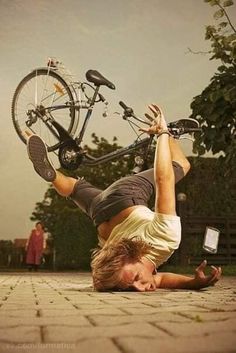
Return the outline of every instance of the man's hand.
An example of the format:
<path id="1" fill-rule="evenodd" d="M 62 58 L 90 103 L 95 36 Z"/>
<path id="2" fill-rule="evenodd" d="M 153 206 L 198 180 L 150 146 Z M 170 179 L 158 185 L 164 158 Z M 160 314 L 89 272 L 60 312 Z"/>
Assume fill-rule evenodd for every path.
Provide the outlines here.
<path id="1" fill-rule="evenodd" d="M 168 273 L 157 273 L 154 277 L 155 283 L 157 288 L 185 289 L 199 289 L 214 285 L 220 278 L 222 272 L 220 267 L 211 266 L 212 270 L 210 275 L 206 276 L 204 273 L 207 263 L 205 259 L 195 270 L 196 273 L 194 278 L 187 276 L 178 274 Z"/>
<path id="2" fill-rule="evenodd" d="M 206 269 L 207 261 L 205 260 L 196 268 L 195 272 L 194 283 L 196 286 L 196 288 L 202 288 L 210 286 L 212 286 L 220 279 L 222 271 L 220 267 L 211 266 L 211 271 L 210 275 L 206 276 L 204 273 L 205 267 Z"/>
<path id="3" fill-rule="evenodd" d="M 148 106 L 151 111 L 153 114 L 153 116 L 150 115 L 146 113 L 145 115 L 146 117 L 152 124 L 149 128 L 141 128 L 140 130 L 149 134 L 158 134 L 162 131 L 164 130 L 168 130 L 166 121 L 164 117 L 163 113 L 160 107 L 154 104 L 152 104 Z"/>

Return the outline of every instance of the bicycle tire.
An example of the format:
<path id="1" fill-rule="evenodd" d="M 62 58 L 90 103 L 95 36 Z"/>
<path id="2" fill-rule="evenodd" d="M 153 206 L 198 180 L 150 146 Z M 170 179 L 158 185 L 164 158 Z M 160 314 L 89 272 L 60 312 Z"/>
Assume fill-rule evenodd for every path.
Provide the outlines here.
<path id="1" fill-rule="evenodd" d="M 75 92 L 73 86 L 70 87 L 60 75 L 54 71 L 47 68 L 40 68 L 34 70 L 24 77 L 18 85 L 13 96 L 11 111 L 12 115 L 13 124 L 16 131 L 21 140 L 26 144 L 27 136 L 27 132 L 37 134 L 43 139 L 47 146 L 48 151 L 53 151 L 57 149 L 60 144 L 58 131 L 55 128 L 51 123 L 51 119 L 57 121 L 72 137 L 74 134 L 78 124 L 79 114 L 79 108 L 75 109 L 75 103 L 74 98 Z M 35 111 L 36 106 L 40 108 L 43 113 L 33 118 L 36 120 L 32 124 L 32 111 Z M 43 108 L 47 108 L 46 106 L 55 107 L 55 109 L 49 113 L 46 109 L 44 112 Z M 67 104 L 69 108 L 56 109 L 57 104 L 63 106 Z M 31 118 L 26 114 L 30 112 Z"/>

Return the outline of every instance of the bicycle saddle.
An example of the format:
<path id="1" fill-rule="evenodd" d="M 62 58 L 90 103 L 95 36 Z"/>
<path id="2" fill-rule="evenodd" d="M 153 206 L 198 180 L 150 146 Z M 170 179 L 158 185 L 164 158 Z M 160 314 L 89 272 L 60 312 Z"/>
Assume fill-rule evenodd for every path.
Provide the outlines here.
<path id="1" fill-rule="evenodd" d="M 99 86 L 104 85 L 111 89 L 115 90 L 115 85 L 111 82 L 108 80 L 97 71 L 95 70 L 88 70 L 86 73 L 86 79 L 90 82 L 92 82 L 95 86 Z"/>

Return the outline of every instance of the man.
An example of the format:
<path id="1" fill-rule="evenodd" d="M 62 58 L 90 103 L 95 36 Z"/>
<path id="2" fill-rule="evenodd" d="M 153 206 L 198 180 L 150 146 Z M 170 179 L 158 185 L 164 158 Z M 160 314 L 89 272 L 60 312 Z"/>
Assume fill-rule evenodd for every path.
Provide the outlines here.
<path id="1" fill-rule="evenodd" d="M 100 248 L 94 251 L 91 265 L 94 285 L 95 289 L 102 291 L 120 289 L 134 289 L 140 291 L 152 291 L 158 288 L 186 288 L 197 289 L 213 285 L 219 278 L 221 274 L 221 269 L 213 266 L 209 276 L 205 276 L 204 271 L 206 264 L 205 260 L 196 270 L 196 274 L 194 278 L 175 274 L 157 273 L 156 269 L 167 260 L 179 245 L 181 237 L 181 224 L 175 208 L 175 185 L 190 169 L 189 163 L 175 140 L 170 136 L 165 119 L 158 105 L 151 104 L 149 108 L 154 116 L 146 115 L 153 123 L 152 127 L 142 130 L 150 134 L 158 134 L 158 142 L 155 153 L 154 168 L 135 175 L 120 179 L 103 191 L 96 188 L 82 179 L 78 180 L 64 175 L 55 170 L 48 158 L 45 144 L 38 136 L 32 135 L 28 141 L 28 153 L 37 173 L 47 181 L 52 182 L 55 188 L 60 195 L 71 198 L 80 208 L 90 216 L 97 228 Z M 156 189 L 155 209 L 154 213 L 147 207 L 148 201 Z"/>

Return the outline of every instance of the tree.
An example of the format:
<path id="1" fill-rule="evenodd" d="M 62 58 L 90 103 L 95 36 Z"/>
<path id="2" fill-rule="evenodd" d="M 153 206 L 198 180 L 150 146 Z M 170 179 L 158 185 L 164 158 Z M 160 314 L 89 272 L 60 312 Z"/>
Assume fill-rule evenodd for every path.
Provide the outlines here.
<path id="1" fill-rule="evenodd" d="M 236 30 L 229 17 L 226 8 L 233 5 L 233 1 L 229 0 L 203 0 L 214 7 L 217 7 L 217 11 L 214 13 L 214 17 L 217 22 L 216 26 L 210 25 L 206 27 L 205 39 L 211 41 L 210 60 L 216 59 L 221 61 L 221 63 L 211 80 L 210 84 L 204 89 L 202 93 L 194 98 L 191 104 L 192 113 L 190 117 L 195 118 L 199 121 L 202 127 L 202 132 L 195 134 L 195 140 L 193 148 L 194 152 L 202 155 L 207 151 L 211 150 L 213 154 L 221 152 L 221 161 L 224 161 L 228 167 L 228 169 L 234 167 L 236 162 Z"/>
<path id="2" fill-rule="evenodd" d="M 215 158 L 189 157 L 190 164 L 192 166 L 188 175 L 179 182 L 176 187 L 176 195 L 180 192 L 187 194 L 187 199 L 185 205 L 185 209 L 186 215 L 190 216 L 221 217 L 229 217 L 227 216 L 235 217 L 236 213 L 236 195 L 234 191 L 236 188 L 236 170 L 232 171 L 231 176 L 227 182 L 225 182 L 225 170 L 227 166 L 222 165 L 219 169 L 218 160 Z"/>
<path id="3" fill-rule="evenodd" d="M 0 240 L 0 265 L 1 267 L 5 267 L 8 263 L 8 258 L 9 254 L 11 256 L 13 253 L 14 248 L 13 243 L 11 240 Z"/>

